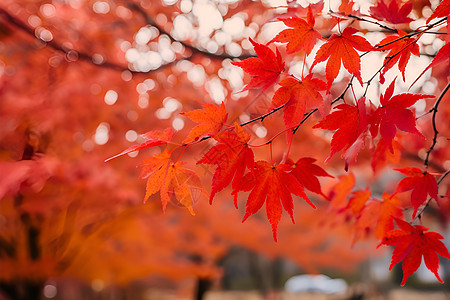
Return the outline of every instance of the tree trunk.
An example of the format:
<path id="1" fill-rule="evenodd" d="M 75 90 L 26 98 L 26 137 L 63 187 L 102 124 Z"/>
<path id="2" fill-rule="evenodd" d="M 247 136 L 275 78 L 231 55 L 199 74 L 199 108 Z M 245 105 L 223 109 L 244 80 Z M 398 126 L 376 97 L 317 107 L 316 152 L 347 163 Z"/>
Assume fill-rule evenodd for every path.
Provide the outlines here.
<path id="1" fill-rule="evenodd" d="M 195 298 L 197 300 L 202 300 L 207 291 L 209 290 L 212 284 L 211 280 L 200 278 L 198 278 L 197 285 L 196 293 Z"/>

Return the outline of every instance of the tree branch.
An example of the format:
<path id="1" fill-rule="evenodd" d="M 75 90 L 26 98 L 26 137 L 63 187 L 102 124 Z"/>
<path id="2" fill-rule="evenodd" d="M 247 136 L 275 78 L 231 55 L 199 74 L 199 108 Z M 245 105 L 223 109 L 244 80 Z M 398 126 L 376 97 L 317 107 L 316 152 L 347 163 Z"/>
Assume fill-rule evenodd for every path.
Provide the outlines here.
<path id="1" fill-rule="evenodd" d="M 71 56 L 75 56 L 80 60 L 87 62 L 97 67 L 122 72 L 127 71 L 133 74 L 138 74 L 147 75 L 171 66 L 182 60 L 189 60 L 195 55 L 199 54 L 216 59 L 243 59 L 251 56 L 252 55 L 233 56 L 226 54 L 221 55 L 208 52 L 198 49 L 193 46 L 177 40 L 175 39 L 156 24 L 152 20 L 140 7 L 133 3 L 128 3 L 134 9 L 143 15 L 147 23 L 157 28 L 162 34 L 166 34 L 173 41 L 181 43 L 185 47 L 189 49 L 192 53 L 191 55 L 177 59 L 171 62 L 162 65 L 156 69 L 143 72 L 132 70 L 126 66 L 107 61 L 105 61 L 99 64 L 94 63 L 92 55 L 75 49 L 66 47 L 54 40 L 49 41 L 47 42 L 40 39 L 35 35 L 35 29 L 31 27 L 14 16 L 4 9 L 0 7 L 0 15 L 5 21 L 24 32 L 35 39 L 41 42 L 47 46 L 63 54 L 67 57 Z"/>
<path id="2" fill-rule="evenodd" d="M 404 36 L 398 38 L 385 44 L 374 46 L 379 49 L 394 43 L 403 39 L 409 38 L 415 35 L 420 34 L 426 33 L 427 31 L 428 30 L 442 23 L 447 20 L 447 17 L 444 18 L 439 20 L 434 23 L 426 25 L 426 29 L 421 30 L 417 31 L 417 30 Z"/>
<path id="3" fill-rule="evenodd" d="M 440 95 L 432 109 L 428 112 L 433 112 L 432 119 L 432 123 L 434 134 L 432 144 L 427 152 L 427 154 L 424 163 L 425 167 L 428 168 L 430 155 L 434 148 L 437 142 L 437 138 L 439 131 L 438 133 L 436 122 L 436 115 L 438 111 L 438 107 L 444 96 L 450 88 L 450 82 L 449 82 Z"/>
<path id="4" fill-rule="evenodd" d="M 393 32 L 398 33 L 397 29 L 393 28 L 391 28 L 376 21 L 369 20 L 355 15 L 350 14 L 346 17 L 357 19 L 356 20 L 363 22 L 365 22 L 377 25 L 378 26 L 383 29 Z"/>
<path id="5" fill-rule="evenodd" d="M 353 79 L 354 81 L 355 76 L 352 76 L 349 82 L 343 92 L 336 98 L 331 102 L 331 105 L 344 98 L 345 95 L 348 90 L 352 85 Z M 311 115 L 317 111 L 318 111 L 318 108 L 312 109 L 309 113 L 305 114 L 305 116 L 299 124 L 298 126 L 293 129 L 292 133 L 295 134 L 296 132 L 299 128 Z"/>
<path id="6" fill-rule="evenodd" d="M 227 59 L 243 59 L 251 57 L 255 56 L 250 54 L 246 54 L 239 56 L 233 56 L 225 53 L 221 54 L 214 53 L 200 49 L 194 46 L 183 41 L 178 40 L 173 37 L 170 33 L 165 30 L 160 26 L 138 5 L 132 2 L 127 2 L 126 4 L 128 8 L 140 14 L 144 19 L 147 24 L 154 27 L 162 34 L 167 35 L 172 42 L 177 42 L 184 46 L 195 54 L 200 54 L 209 58 L 222 60 Z"/>

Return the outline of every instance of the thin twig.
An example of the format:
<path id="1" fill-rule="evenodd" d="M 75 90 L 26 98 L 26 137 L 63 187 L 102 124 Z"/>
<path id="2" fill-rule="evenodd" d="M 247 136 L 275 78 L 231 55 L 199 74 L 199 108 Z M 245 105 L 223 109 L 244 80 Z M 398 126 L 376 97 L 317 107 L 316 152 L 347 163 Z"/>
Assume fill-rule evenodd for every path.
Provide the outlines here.
<path id="1" fill-rule="evenodd" d="M 194 53 L 197 53 L 212 59 L 217 59 L 221 60 L 228 59 L 237 59 L 235 58 L 243 59 L 255 56 L 250 54 L 245 54 L 238 56 L 234 56 L 226 53 L 222 54 L 213 53 L 208 51 L 203 50 L 196 47 L 183 41 L 178 40 L 173 37 L 170 33 L 165 30 L 153 20 L 149 14 L 138 5 L 132 2 L 127 2 L 126 5 L 132 10 L 140 14 L 144 19 L 147 24 L 152 26 L 156 28 L 160 33 L 160 34 L 167 35 L 172 42 L 177 42 Z"/>
<path id="2" fill-rule="evenodd" d="M 331 105 L 344 98 L 345 95 L 349 88 L 353 85 L 352 83 L 355 77 L 356 76 L 352 76 L 352 77 L 344 90 L 340 95 L 331 102 Z M 296 132 L 303 123 L 313 114 L 317 111 L 318 111 L 318 108 L 315 108 L 305 115 L 301 122 L 300 122 L 298 126 L 293 129 L 292 133 L 295 134 Z"/>
<path id="3" fill-rule="evenodd" d="M 166 68 L 176 63 L 181 60 L 189 59 L 193 56 L 184 57 L 165 64 L 161 66 L 157 69 L 148 71 L 146 72 L 142 72 L 131 70 L 126 66 L 121 65 L 108 61 L 104 61 L 99 64 L 94 64 L 92 56 L 82 51 L 77 50 L 63 46 L 59 43 L 53 40 L 47 42 L 43 41 L 35 36 L 34 29 L 23 22 L 17 18 L 13 16 L 7 11 L 0 7 L 0 16 L 4 17 L 8 23 L 12 25 L 38 40 L 47 46 L 67 56 L 73 56 L 77 57 L 77 59 L 88 62 L 97 67 L 108 69 L 120 72 L 128 71 L 134 74 L 148 74 L 156 71 L 160 71 L 164 68 Z"/>
<path id="4" fill-rule="evenodd" d="M 49 41 L 47 42 L 40 39 L 35 35 L 35 29 L 29 26 L 11 14 L 6 10 L 0 7 L 0 17 L 3 17 L 7 22 L 41 42 L 45 45 L 67 56 L 74 56 L 79 60 L 88 62 L 97 67 L 108 69 L 120 72 L 128 71 L 134 74 L 140 74 L 147 75 L 171 66 L 182 60 L 187 60 L 192 59 L 193 56 L 198 54 L 217 59 L 244 59 L 249 57 L 252 55 L 247 54 L 239 56 L 233 56 L 226 54 L 216 54 L 201 50 L 193 46 L 177 40 L 173 38 L 170 34 L 165 31 L 154 22 L 140 7 L 133 3 L 128 3 L 133 9 L 143 15 L 147 23 L 157 28 L 162 34 L 166 34 L 173 42 L 178 42 L 193 53 L 187 56 L 181 57 L 171 62 L 162 65 L 156 69 L 144 72 L 131 70 L 126 66 L 114 63 L 106 60 L 101 63 L 97 64 L 93 62 L 94 60 L 92 56 L 88 53 L 64 46 L 60 43 L 54 40 Z"/>
<path id="5" fill-rule="evenodd" d="M 359 21 L 365 22 L 369 23 L 374 24 L 382 28 L 392 32 L 398 33 L 397 29 L 393 28 L 391 28 L 376 21 L 369 20 L 355 15 L 350 14 L 346 16 L 352 18 L 353 18 Z"/>
<path id="6" fill-rule="evenodd" d="M 240 124 L 240 126 L 244 126 L 259 120 L 261 120 L 261 122 L 267 117 L 279 110 L 283 108 L 286 105 L 284 104 L 280 106 L 272 109 L 273 110 L 265 114 L 250 120 Z"/>
<path id="7" fill-rule="evenodd" d="M 428 167 L 428 163 L 430 155 L 434 148 L 437 142 L 437 138 L 439 131 L 438 133 L 436 122 L 436 116 L 438 111 L 438 107 L 440 103 L 444 96 L 450 88 L 450 82 L 449 82 L 440 95 L 433 107 L 429 112 L 433 111 L 432 119 L 432 123 L 434 134 L 432 144 L 427 152 L 426 159 L 425 157 L 424 164 L 427 169 Z"/>

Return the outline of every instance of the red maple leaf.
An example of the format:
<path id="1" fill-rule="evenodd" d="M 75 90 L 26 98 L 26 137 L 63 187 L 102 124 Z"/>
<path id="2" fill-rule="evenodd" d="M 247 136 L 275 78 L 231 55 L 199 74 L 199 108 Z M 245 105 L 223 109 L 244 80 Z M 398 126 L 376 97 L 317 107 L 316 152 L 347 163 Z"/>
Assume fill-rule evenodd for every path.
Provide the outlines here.
<path id="1" fill-rule="evenodd" d="M 365 38 L 354 34 L 359 31 L 351 27 L 346 27 L 341 35 L 333 34 L 326 43 L 321 46 L 317 52 L 311 68 L 311 71 L 317 63 L 328 60 L 326 67 L 326 76 L 329 89 L 332 83 L 338 74 L 341 66 L 341 61 L 343 64 L 345 69 L 357 78 L 362 85 L 362 80 L 360 72 L 361 65 L 360 64 L 360 57 L 356 50 L 361 51 L 366 51 L 375 50 Z"/>
<path id="2" fill-rule="evenodd" d="M 226 112 L 225 106 L 223 102 L 222 102 L 219 108 L 215 105 L 211 104 L 202 104 L 203 109 L 199 109 L 183 113 L 179 113 L 184 115 L 193 121 L 200 124 L 193 128 L 190 132 L 188 136 L 184 141 L 184 143 L 188 143 L 198 139 L 199 138 L 206 135 L 213 135 L 220 131 L 227 119 L 228 114 Z"/>
<path id="3" fill-rule="evenodd" d="M 307 189 L 312 192 L 319 194 L 326 198 L 328 197 L 322 192 L 320 183 L 317 177 L 334 177 L 329 174 L 322 168 L 314 163 L 316 159 L 308 157 L 298 159 L 295 163 L 289 159 L 286 163 L 292 165 L 292 169 L 291 174 L 295 176 L 298 181 Z"/>
<path id="4" fill-rule="evenodd" d="M 403 81 L 405 81 L 405 74 L 406 66 L 410 58 L 411 54 L 418 56 L 420 56 L 419 47 L 415 38 L 409 38 L 398 39 L 407 35 L 407 33 L 401 30 L 398 30 L 399 34 L 390 36 L 385 38 L 377 45 L 379 49 L 384 50 L 390 50 L 387 56 L 384 60 L 384 67 L 380 75 L 380 82 L 384 84 L 384 74 L 390 69 L 398 62 L 398 70 L 402 73 Z"/>
<path id="5" fill-rule="evenodd" d="M 280 32 L 276 37 L 272 39 L 269 43 L 274 42 L 287 43 L 287 53 L 292 53 L 297 52 L 302 50 L 308 55 L 312 50 L 316 43 L 316 39 L 322 39 L 322 37 L 318 31 L 313 28 L 315 23 L 315 19 L 312 11 L 310 6 L 308 6 L 308 12 L 306 22 L 304 19 L 296 17 L 286 18 L 278 18 L 286 25 L 292 29 L 286 29 Z"/>
<path id="6" fill-rule="evenodd" d="M 427 20 L 426 22 L 427 24 L 432 20 L 435 18 L 442 17 L 448 17 L 446 16 L 450 15 L 450 1 L 448 0 L 443 0 L 438 6 L 432 14 Z"/>
<path id="7" fill-rule="evenodd" d="M 107 162 L 113 159 L 126 154 L 136 151 L 148 148 L 166 144 L 171 140 L 174 135 L 172 128 L 168 128 L 163 131 L 154 130 L 141 135 L 142 138 L 146 139 L 146 141 L 138 145 L 131 146 L 120 153 L 109 158 L 104 161 Z"/>
<path id="8" fill-rule="evenodd" d="M 378 0 L 375 6 L 370 7 L 370 13 L 372 17 L 376 19 L 381 21 L 385 20 L 393 24 L 409 23 L 414 19 L 407 17 L 412 10 L 414 4 L 410 1 L 399 5 L 398 0 L 390 0 L 389 4 L 387 4 L 387 0 Z"/>
<path id="9" fill-rule="evenodd" d="M 407 167 L 402 169 L 393 169 L 395 170 L 407 176 L 407 177 L 401 180 L 398 185 L 394 193 L 394 194 L 412 190 L 411 197 L 411 203 L 414 208 L 412 218 L 415 218 L 418 209 L 421 205 L 425 203 L 428 195 L 438 201 L 438 186 L 435 178 L 430 174 L 426 172 L 422 172 L 419 168 L 411 167 Z"/>
<path id="10" fill-rule="evenodd" d="M 262 89 L 262 92 L 274 84 L 278 79 L 280 74 L 284 69 L 284 62 L 281 55 L 276 48 L 276 54 L 267 46 L 257 43 L 250 38 L 250 40 L 258 57 L 253 57 L 245 59 L 239 62 L 232 62 L 233 65 L 240 67 L 247 73 L 251 75 L 252 78 L 242 91 L 253 89 Z"/>
<path id="11" fill-rule="evenodd" d="M 284 121 L 287 128 L 292 128 L 298 125 L 303 120 L 306 109 L 319 108 L 322 110 L 323 104 L 323 96 L 318 92 L 326 89 L 326 83 L 320 80 L 312 78 L 313 74 L 311 73 L 300 81 L 294 78 L 288 78 L 280 82 L 281 87 L 274 93 L 271 109 L 278 107 L 285 104 L 284 111 Z M 287 131 L 288 143 L 292 138 L 292 130 Z"/>
<path id="12" fill-rule="evenodd" d="M 393 96 L 395 82 L 395 78 L 386 90 L 384 95 L 381 95 L 380 102 L 381 106 L 376 110 L 372 119 L 373 125 L 375 129 L 371 132 L 375 137 L 377 133 L 377 127 L 379 127 L 381 136 L 389 148 L 391 152 L 393 152 L 392 143 L 398 129 L 423 136 L 416 127 L 415 113 L 408 108 L 415 104 L 418 100 L 435 97 L 433 95 L 413 94 L 406 93 Z"/>
<path id="13" fill-rule="evenodd" d="M 355 159 L 360 150 L 364 148 L 365 142 L 365 138 L 368 133 L 368 124 L 365 103 L 365 97 L 358 100 L 357 106 L 353 106 L 348 104 L 343 104 L 336 106 L 337 110 L 332 113 L 313 127 L 331 130 L 336 130 L 336 131 L 331 140 L 331 151 L 327 161 L 336 153 L 341 150 L 344 150 L 342 157 L 347 159 L 347 166 L 351 159 Z"/>
<path id="14" fill-rule="evenodd" d="M 243 222 L 250 216 L 258 211 L 266 201 L 266 211 L 269 222 L 272 226 L 273 236 L 274 240 L 277 241 L 277 226 L 281 218 L 282 212 L 282 206 L 288 213 L 294 223 L 293 210 L 293 202 L 291 194 L 299 196 L 306 200 L 306 202 L 315 208 L 314 204 L 310 201 L 304 192 L 303 186 L 298 181 L 290 172 L 292 169 L 290 165 L 286 164 L 281 164 L 277 166 L 273 166 L 265 161 L 257 161 L 252 171 L 244 176 L 241 190 L 246 191 L 251 191 L 246 204 L 246 212 L 243 219 Z"/>
<path id="15" fill-rule="evenodd" d="M 443 257 L 450 259 L 450 255 L 444 244 L 440 240 L 444 238 L 439 233 L 433 232 L 425 232 L 429 229 L 420 225 L 415 225 L 413 226 L 403 220 L 395 218 L 395 220 L 400 229 L 401 230 L 392 230 L 385 235 L 378 247 L 381 245 L 395 246 L 389 270 L 391 270 L 393 266 L 403 260 L 402 268 L 403 270 L 403 278 L 400 286 L 404 286 L 409 276 L 410 276 L 419 268 L 423 256 L 426 266 L 436 277 L 441 283 L 443 283 L 442 279 L 438 276 L 439 260 L 438 254 Z"/>
<path id="16" fill-rule="evenodd" d="M 196 164 L 212 164 L 217 165 L 212 181 L 212 188 L 209 200 L 211 204 L 215 194 L 223 189 L 231 183 L 235 197 L 234 201 L 237 209 L 237 194 L 246 168 L 252 169 L 254 164 L 254 158 L 253 151 L 248 147 L 248 143 L 250 136 L 236 122 L 235 127 L 235 132 L 229 131 L 222 132 L 215 135 L 214 139 L 220 143 L 210 149 Z"/>

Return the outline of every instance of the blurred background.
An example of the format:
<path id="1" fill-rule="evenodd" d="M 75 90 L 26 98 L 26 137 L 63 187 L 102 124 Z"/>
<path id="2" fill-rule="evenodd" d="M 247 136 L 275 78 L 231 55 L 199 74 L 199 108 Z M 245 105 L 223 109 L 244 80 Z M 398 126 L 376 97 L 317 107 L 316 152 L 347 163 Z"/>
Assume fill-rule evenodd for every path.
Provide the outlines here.
<path id="1" fill-rule="evenodd" d="M 195 195 L 194 216 L 173 200 L 163 214 L 158 193 L 144 204 L 145 182 L 139 178 L 141 160 L 165 150 L 162 146 L 134 152 L 106 163 L 106 159 L 145 139 L 139 136 L 147 131 L 171 127 L 178 132 L 175 138 L 181 141 L 195 124 L 178 113 L 200 108 L 200 103 L 226 103 L 229 124 L 248 121 L 269 111 L 273 90 L 240 92 L 250 78 L 230 62 L 255 56 L 248 37 L 265 44 L 286 27 L 276 18 L 293 16 L 306 17 L 308 1 L 189 0 L 2 0 L 0 4 L 0 299 L 306 299 L 449 299 L 450 262 L 442 261 L 441 270 L 447 284 L 439 284 L 428 270 L 421 270 L 408 280 L 407 288 L 399 289 L 402 273 L 399 265 L 389 272 L 391 249 L 379 247 L 371 228 L 361 228 L 355 243 L 355 219 L 328 208 L 328 201 L 317 195 L 308 195 L 319 209 L 313 210 L 302 200 L 295 199 L 295 225 L 285 215 L 278 227 L 278 243 L 273 242 L 270 226 L 263 211 L 243 222 L 245 194 L 240 195 L 236 211 L 229 191 L 219 192 L 211 206 L 201 194 Z M 387 185 L 392 191 L 401 175 L 381 166 L 372 172 L 370 153 L 363 151 L 352 170 L 360 187 L 370 186 L 374 196 L 379 198 Z M 298 157 L 314 157 L 321 166 L 329 153 L 329 138 L 310 129 L 321 116 L 313 116 L 294 137 L 292 155 Z M 404 83 L 399 82 L 395 93 L 406 91 L 444 43 L 445 36 L 427 35 L 420 40 L 422 57 L 412 57 Z M 182 158 L 190 169 L 195 170 L 209 192 L 214 166 L 194 165 L 213 144 L 208 141 L 186 150 Z M 314 26 L 325 38 L 336 32 L 335 23 L 326 13 L 330 10 L 338 11 L 349 2 L 326 1 L 312 4 L 313 11 L 319 15 Z M 438 94 L 447 83 L 448 65 L 426 73 L 411 90 L 415 93 Z M 254 144 L 261 144 L 284 128 L 280 115 L 246 126 Z M 425 147 L 424 142 L 414 137 L 406 137 L 401 141 L 409 146 L 387 160 L 387 164 L 406 166 L 423 159 L 414 154 Z M 441 233 L 447 228 L 450 206 L 443 202 L 440 210 L 431 206 L 423 218 L 428 226 Z M 423 23 L 438 3 L 421 0 L 415 1 L 411 15 L 416 21 L 399 26 L 407 32 Z M 371 53 L 362 60 L 362 77 L 370 78 L 383 63 L 384 55 Z M 285 56 L 285 47 L 280 45 L 279 50 L 286 59 L 286 72 L 301 76 L 304 53 Z M 351 25 L 362 30 L 373 45 L 386 34 L 376 25 L 360 22 Z M 448 170 L 448 149 L 438 149 L 430 166 L 437 172 Z M 350 78 L 343 70 L 330 91 L 330 101 L 341 94 Z M 343 161 L 336 156 L 325 167 L 330 174 L 337 176 L 343 172 Z M 381 84 L 374 82 L 366 94 L 374 103 L 378 102 Z M 282 137 L 274 145 L 274 160 L 281 160 L 286 143 Z M 373 2 L 355 1 L 354 9 L 366 14 Z M 325 176 L 320 182 L 326 195 L 337 181 Z M 421 99 L 415 107 L 419 116 L 429 109 L 428 103 Z M 422 125 L 424 135 L 431 136 L 432 130 L 427 118 Z M 256 158 L 267 158 L 267 149 L 255 148 Z M 293 278 L 285 288 L 287 279 L 300 274 L 328 275 Z M 306 70 L 311 67 L 314 51 L 305 61 Z M 399 72 L 386 73 L 386 82 L 390 82 Z M 355 94 L 362 95 L 364 88 L 355 83 Z M 324 63 L 314 69 L 323 78 Z M 441 124 L 450 111 L 447 100 Z"/>

